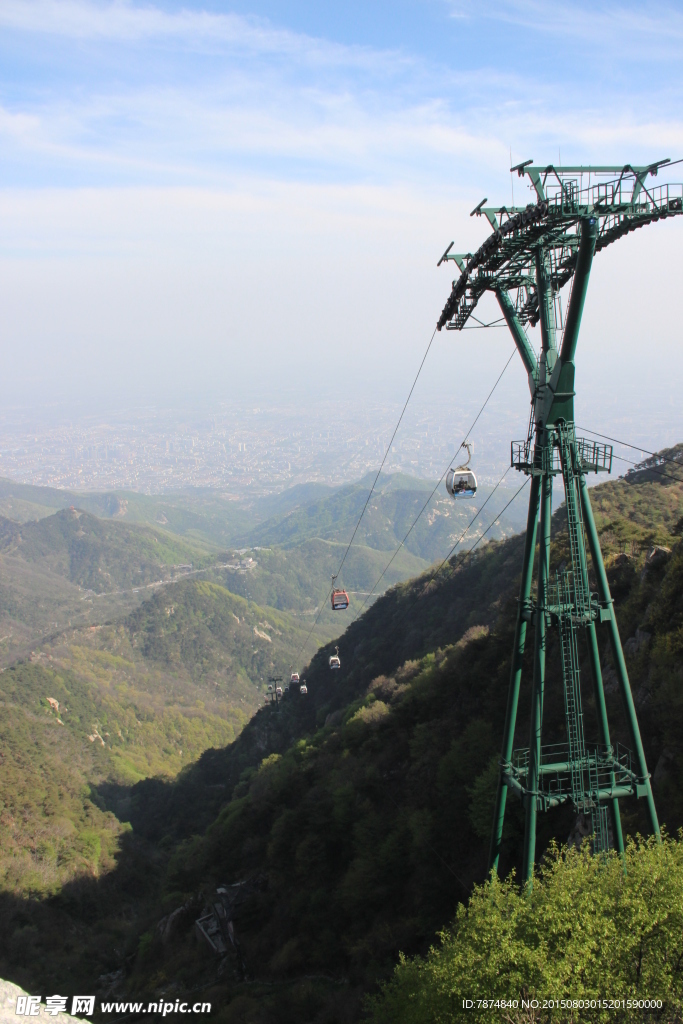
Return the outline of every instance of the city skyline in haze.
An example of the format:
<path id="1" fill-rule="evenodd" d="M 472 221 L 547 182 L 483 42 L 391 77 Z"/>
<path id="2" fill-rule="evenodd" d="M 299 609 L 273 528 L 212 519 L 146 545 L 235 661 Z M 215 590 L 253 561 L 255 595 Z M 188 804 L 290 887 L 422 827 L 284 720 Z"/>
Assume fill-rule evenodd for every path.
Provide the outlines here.
<path id="1" fill-rule="evenodd" d="M 183 414 L 232 405 L 316 404 L 378 403 L 387 408 L 405 398 L 450 287 L 451 270 L 435 263 L 451 239 L 463 251 L 477 247 L 487 227 L 468 213 L 486 194 L 492 202 L 528 201 L 526 185 L 509 173 L 510 161 L 638 162 L 683 155 L 680 64 L 683 53 L 683 14 L 672 6 L 645 13 L 634 4 L 472 3 L 441 0 L 347 5 L 248 0 L 231 3 L 111 3 L 88 0 L 6 0 L 0 9 L 0 145 L 0 293 L 3 360 L 0 394 L 7 416 L 64 421 L 153 407 Z M 683 423 L 671 398 L 682 384 L 678 295 L 683 229 L 677 220 L 649 227 L 596 256 L 577 356 L 578 399 L 597 430 L 632 415 L 630 439 L 654 449 L 683 437 Z M 479 401 L 512 345 L 505 330 L 438 335 L 414 400 L 434 407 Z M 501 434 L 529 403 L 518 366 L 515 386 L 498 394 Z M 681 167 L 673 167 L 669 180 L 683 180 Z"/>

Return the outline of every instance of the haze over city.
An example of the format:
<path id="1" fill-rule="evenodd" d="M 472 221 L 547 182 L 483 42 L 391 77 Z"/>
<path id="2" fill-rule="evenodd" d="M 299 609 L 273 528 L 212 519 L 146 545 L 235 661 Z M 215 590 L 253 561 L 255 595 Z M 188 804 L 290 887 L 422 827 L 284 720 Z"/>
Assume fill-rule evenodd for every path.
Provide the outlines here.
<path id="1" fill-rule="evenodd" d="M 673 5 L 645 13 L 633 4 L 600 4 L 568 11 L 560 4 L 417 2 L 336 5 L 276 2 L 116 4 L 79 0 L 7 1 L 0 10 L 1 88 L 0 240 L 3 367 L 0 471 L 74 483 L 79 466 L 64 468 L 53 444 L 93 446 L 95 436 L 115 451 L 123 426 L 165 450 L 183 423 L 232 422 L 241 409 L 262 409 L 265 420 L 250 412 L 247 431 L 263 422 L 264 437 L 332 435 L 330 478 L 341 479 L 359 422 L 370 423 L 377 455 L 408 391 L 450 287 L 451 270 L 435 263 L 451 239 L 462 252 L 479 244 L 487 228 L 468 213 L 486 194 L 491 202 L 528 201 L 526 185 L 509 174 L 510 161 L 641 162 L 683 154 L 680 94 L 682 15 Z M 610 433 L 617 416 L 624 439 L 653 448 L 677 441 L 683 428 L 675 397 L 680 387 L 678 288 L 681 225 L 677 219 L 650 232 L 637 233 L 595 258 L 578 356 L 578 408 L 593 428 Z M 483 400 L 512 349 L 506 330 L 437 336 L 414 397 L 415 417 L 456 433 Z M 500 442 L 491 450 L 495 416 L 481 454 L 491 471 L 504 462 L 510 436 L 524 430 L 529 407 L 523 372 L 516 359 L 494 401 Z M 39 471 L 35 459 L 12 464 L 6 453 L 33 435 L 52 453 Z M 445 453 L 442 448 L 415 464 L 411 469 L 430 476 Z M 496 319 L 496 304 L 481 304 L 484 319 Z M 579 53 L 591 74 L 574 74 Z"/>

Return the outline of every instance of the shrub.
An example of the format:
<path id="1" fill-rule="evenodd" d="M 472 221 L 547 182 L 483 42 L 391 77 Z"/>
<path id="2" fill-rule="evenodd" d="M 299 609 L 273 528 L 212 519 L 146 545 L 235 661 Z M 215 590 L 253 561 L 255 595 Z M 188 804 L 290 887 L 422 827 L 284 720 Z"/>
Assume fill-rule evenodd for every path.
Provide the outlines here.
<path id="1" fill-rule="evenodd" d="M 616 854 L 592 858 L 586 843 L 581 851 L 553 847 L 535 877 L 532 888 L 521 889 L 512 877 L 502 882 L 495 876 L 474 890 L 467 907 L 460 907 L 452 929 L 441 934 L 439 947 L 432 947 L 425 958 L 401 959 L 392 978 L 369 1003 L 370 1019 L 376 1024 L 444 1024 L 462 1017 L 519 1022 L 633 1021 L 643 1019 L 683 1021 L 683 843 L 666 838 L 659 844 L 653 839 L 630 842 L 623 862 Z M 662 1012 L 651 1016 L 628 1008 L 557 1008 L 557 1001 L 594 1001 L 610 999 L 662 1000 Z M 519 1003 L 476 1012 L 477 999 Z M 541 1006 L 522 1008 L 522 1000 L 538 1000 Z M 543 999 L 556 1001 L 554 1009 L 543 1009 Z M 474 1000 L 475 1012 L 462 1006 L 465 999 Z"/>

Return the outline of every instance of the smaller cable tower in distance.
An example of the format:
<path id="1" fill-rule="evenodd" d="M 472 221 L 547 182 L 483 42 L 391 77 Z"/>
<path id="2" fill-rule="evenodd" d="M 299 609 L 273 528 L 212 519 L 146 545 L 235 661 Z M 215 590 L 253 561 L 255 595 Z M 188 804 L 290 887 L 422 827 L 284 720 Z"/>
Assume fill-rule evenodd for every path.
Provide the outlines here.
<path id="1" fill-rule="evenodd" d="M 527 439 L 511 444 L 511 466 L 530 477 L 531 484 L 519 599 L 490 852 L 490 869 L 498 870 L 508 792 L 517 795 L 525 807 L 524 881 L 534 876 L 537 814 L 569 802 L 590 824 L 594 853 L 624 848 L 618 799 L 630 796 L 645 799 L 652 832 L 659 836 L 659 825 L 630 684 L 586 480 L 587 473 L 611 472 L 612 446 L 576 436 L 574 417 L 575 355 L 593 255 L 636 228 L 683 213 L 683 185 L 654 184 L 652 180 L 671 161 L 665 160 L 645 166 L 541 167 L 529 160 L 511 169 L 530 181 L 537 201 L 524 207 L 487 207 L 485 198 L 471 214 L 486 217 L 493 231 L 475 254 L 452 254 L 449 247 L 439 262 L 454 261 L 460 270 L 436 329 L 462 330 L 484 292 L 494 292 L 527 372 L 531 398 L 531 415 Z M 542 741 L 548 631 L 557 630 L 567 742 L 547 746 Z M 611 741 L 597 631 L 607 630 L 629 731 L 630 751 Z M 550 552 L 553 479 L 561 476 L 565 494 L 570 562 L 550 576 Z M 534 629 L 534 647 L 529 746 L 514 749 L 527 629 Z M 596 710 L 593 722 L 584 719 L 579 652 L 585 644 Z M 523 328 L 541 323 L 541 351 L 538 360 Z M 571 281 L 571 292 L 564 321 L 559 291 Z M 539 556 L 536 596 L 532 598 L 532 577 L 537 543 Z M 591 591 L 588 554 L 598 590 Z"/>

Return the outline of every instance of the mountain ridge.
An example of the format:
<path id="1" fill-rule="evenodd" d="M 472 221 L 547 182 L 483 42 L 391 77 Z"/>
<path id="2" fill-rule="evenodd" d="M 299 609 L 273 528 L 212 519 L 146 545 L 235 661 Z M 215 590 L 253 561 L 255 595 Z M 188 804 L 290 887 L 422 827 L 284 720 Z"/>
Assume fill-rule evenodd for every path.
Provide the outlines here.
<path id="1" fill-rule="evenodd" d="M 2 896 L 8 935 L 0 938 L 0 974 L 26 983 L 19 965 L 28 958 L 42 967 L 41 986 L 60 976 L 97 988 L 97 977 L 119 973 L 120 993 L 150 996 L 171 983 L 181 992 L 205 985 L 225 1021 L 358 1020 L 364 995 L 390 974 L 398 953 L 423 953 L 484 873 L 516 610 L 522 539 L 517 536 L 456 555 L 430 583 L 430 573 L 392 587 L 333 643 L 320 648 L 305 668 L 308 696 L 288 694 L 278 710 L 262 707 L 231 745 L 208 750 L 171 780 L 111 781 L 100 774 L 90 789 L 91 804 L 121 826 L 115 867 L 89 879 L 81 875 L 62 886 L 51 904 Z M 675 468 L 666 480 L 648 471 L 599 485 L 591 492 L 661 819 L 671 832 L 683 824 L 683 711 L 678 674 L 683 586 L 683 476 Z M 245 986 L 229 956 L 222 968 L 194 940 L 193 923 L 221 885 L 245 884 L 245 897 L 232 920 L 251 979 Z M 215 663 L 203 663 L 191 646 L 207 621 L 186 641 L 172 633 L 161 592 L 130 618 L 133 633 L 144 647 L 144 617 L 156 609 L 151 632 L 155 656 L 211 681 Z M 548 741 L 561 737 L 564 721 L 556 636 L 550 633 L 545 727 Z M 518 865 L 524 828 L 520 807 L 512 800 L 504 839 L 503 870 Z M 562 808 L 539 818 L 539 851 L 554 837 L 564 842 L 575 824 L 570 810 Z M 608 653 L 604 672 L 613 741 L 629 743 Z M 568 557 L 562 508 L 553 516 L 552 570 Z M 82 939 L 49 957 L 58 921 L 72 921 Z M 639 802 L 622 802 L 625 832 L 647 831 Z M 521 697 L 517 743 L 526 744 L 530 702 L 528 683 Z M 597 728 L 588 686 L 583 698 L 587 736 Z M 338 644 L 342 668 L 332 674 L 326 659 Z M 162 925 L 174 913 L 178 928 L 167 940 Z M 526 646 L 527 681 L 533 652 Z M 140 645 L 128 657 L 144 657 Z M 583 650 L 582 675 L 589 678 Z"/>

